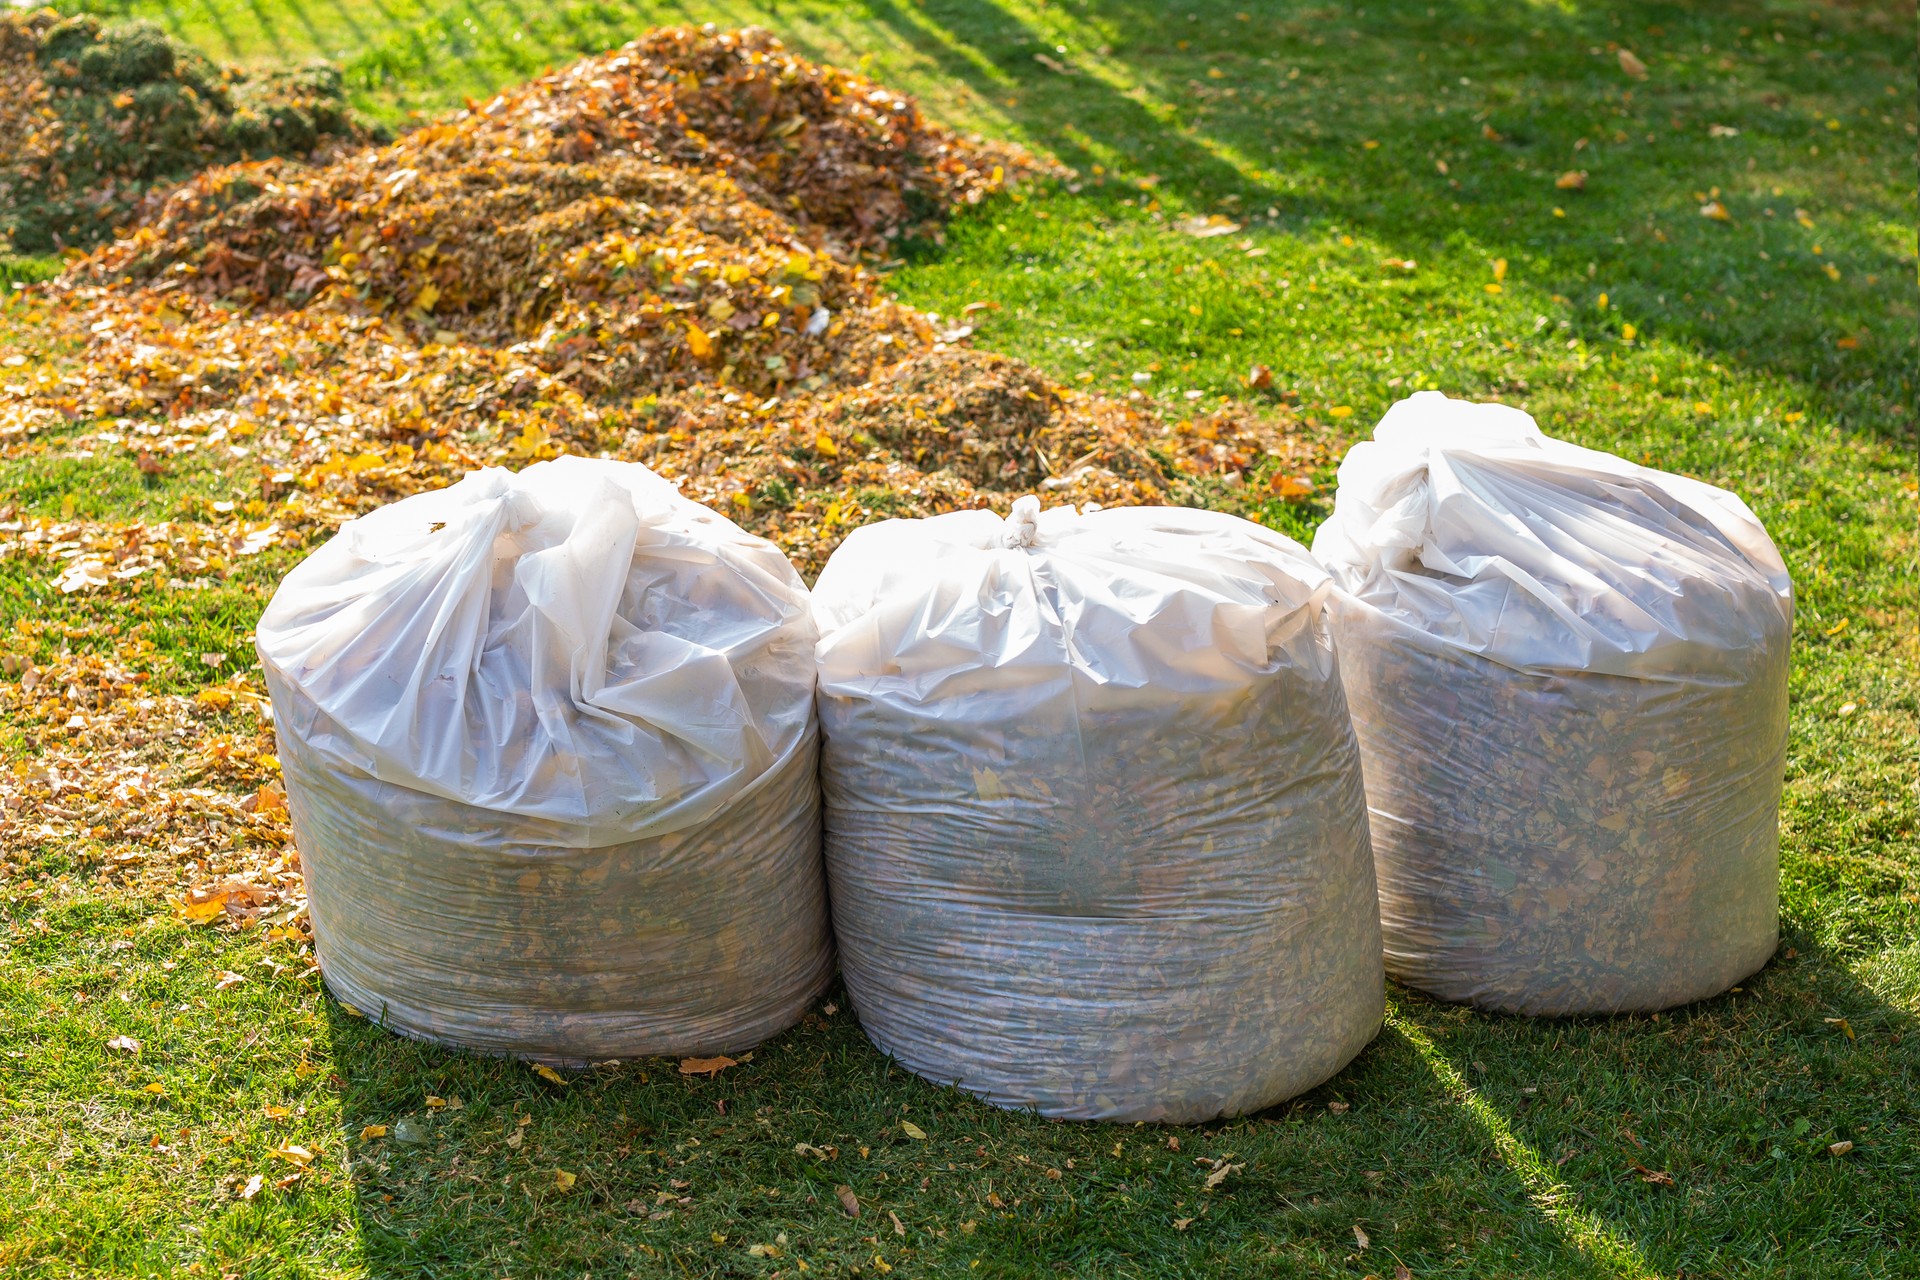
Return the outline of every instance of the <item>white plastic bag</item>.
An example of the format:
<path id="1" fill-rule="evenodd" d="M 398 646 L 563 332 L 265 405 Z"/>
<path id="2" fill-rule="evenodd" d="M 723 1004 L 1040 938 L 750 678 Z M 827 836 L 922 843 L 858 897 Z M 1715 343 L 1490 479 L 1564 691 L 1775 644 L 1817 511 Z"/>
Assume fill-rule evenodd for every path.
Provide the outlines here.
<path id="1" fill-rule="evenodd" d="M 563 458 L 513 474 L 493 468 L 354 520 L 285 579 L 257 628 L 324 977 L 338 997 L 405 1034 L 491 1051 L 573 1061 L 744 1048 L 792 1024 L 832 975 L 819 844 L 812 624 L 805 587 L 778 549 L 680 496 L 673 486 L 638 464 Z"/>
<path id="2" fill-rule="evenodd" d="M 1765 964 L 1777 942 L 1777 811 L 1784 771 L 1791 585 L 1780 557 L 1750 509 L 1727 491 L 1546 437 L 1524 412 L 1425 392 L 1399 402 L 1341 464 L 1334 511 L 1313 546 L 1339 584 L 1334 628 L 1365 766 L 1389 974 L 1442 998 L 1532 1015 L 1653 1011 L 1717 993 Z"/>
<path id="3" fill-rule="evenodd" d="M 828 869 L 846 983 L 870 1037 L 913 1071 L 1005 1105 L 1068 1118 L 1189 1122 L 1253 1111 L 1315 1086 L 1342 1068 L 1378 1031 L 1385 997 L 1358 756 L 1322 614 L 1327 578 L 1296 543 L 1231 516 L 1181 509 L 1048 510 L 1023 497 L 1007 522 L 980 510 L 856 530 L 831 558 L 816 587 Z"/>

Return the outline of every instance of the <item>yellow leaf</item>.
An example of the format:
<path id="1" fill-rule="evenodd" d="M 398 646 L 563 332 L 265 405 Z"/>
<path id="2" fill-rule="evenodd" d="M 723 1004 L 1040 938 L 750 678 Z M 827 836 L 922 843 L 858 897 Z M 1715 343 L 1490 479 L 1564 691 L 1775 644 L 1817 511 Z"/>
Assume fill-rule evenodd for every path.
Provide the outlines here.
<path id="1" fill-rule="evenodd" d="M 694 356 L 698 359 L 704 360 L 711 356 L 713 349 L 713 344 L 709 335 L 696 324 L 688 321 L 688 342 Z"/>
<path id="2" fill-rule="evenodd" d="M 1504 281 L 1508 271 L 1508 261 L 1504 258 L 1498 258 L 1493 261 L 1492 268 L 1495 281 Z"/>
<path id="3" fill-rule="evenodd" d="M 427 1095 L 425 1099 L 425 1105 L 430 1109 L 439 1109 L 447 1106 L 446 1100 L 442 1097 L 435 1095 Z"/>
<path id="4" fill-rule="evenodd" d="M 190 903 L 183 900 L 176 900 L 176 910 L 178 915 L 189 923 L 195 925 L 205 925 L 225 916 L 225 897 L 217 896 L 207 901 L 200 903 Z"/>
<path id="5" fill-rule="evenodd" d="M 926 1140 L 928 1136 L 925 1131 L 912 1122 L 903 1120 L 900 1126 L 904 1134 L 913 1140 Z"/>
<path id="6" fill-rule="evenodd" d="M 1699 212 L 1702 216 L 1712 220 L 1725 222 L 1731 220 L 1731 215 L 1724 205 L 1719 200 L 1711 200 L 1700 206 Z"/>
<path id="7" fill-rule="evenodd" d="M 1637 335 L 1637 329 L 1632 323 L 1627 323 L 1622 325 L 1621 335 L 1623 340 L 1630 343 L 1634 341 Z"/>
<path id="8" fill-rule="evenodd" d="M 814 450 L 824 456 L 831 457 L 839 456 L 839 449 L 837 443 L 829 433 L 820 430 L 813 441 Z"/>
<path id="9" fill-rule="evenodd" d="M 977 793 L 982 800 L 990 801 L 1002 798 L 1009 794 L 998 775 L 990 768 L 972 770 Z"/>
<path id="10" fill-rule="evenodd" d="M 437 285 L 433 283 L 429 283 L 415 295 L 415 305 L 422 311 L 431 312 L 441 295 Z"/>
<path id="11" fill-rule="evenodd" d="M 387 1136 L 388 1132 L 388 1126 L 380 1124 L 370 1124 L 363 1127 L 360 1137 L 365 1141 L 372 1141 Z"/>
<path id="12" fill-rule="evenodd" d="M 317 1157 L 314 1152 L 302 1146 L 287 1144 L 269 1150 L 268 1154 L 287 1161 L 303 1168 L 310 1164 Z"/>
<path id="13" fill-rule="evenodd" d="M 535 1074 L 551 1083 L 564 1086 L 569 1082 L 555 1069 L 545 1064 L 535 1063 L 530 1065 Z"/>
<path id="14" fill-rule="evenodd" d="M 1490 282 L 1483 286 L 1486 292 L 1490 294 L 1498 294 L 1503 292 L 1503 286 L 1498 283 Z"/>
<path id="15" fill-rule="evenodd" d="M 555 1169 L 555 1185 L 557 1190 L 564 1191 L 571 1189 L 577 1181 L 577 1177 L 574 1173 L 561 1169 Z"/>
<path id="16" fill-rule="evenodd" d="M 144 1091 L 150 1094 L 157 1095 L 164 1095 L 165 1091 L 165 1086 L 157 1081 L 144 1086 Z"/>
<path id="17" fill-rule="evenodd" d="M 1351 416 L 1353 410 L 1350 406 L 1342 405 L 1330 407 L 1329 412 L 1331 416 L 1338 419 L 1342 419 Z"/>
<path id="18" fill-rule="evenodd" d="M 1608 310 L 1609 300 L 1609 296 L 1605 291 L 1598 295 L 1596 302 L 1596 309 L 1603 311 Z"/>

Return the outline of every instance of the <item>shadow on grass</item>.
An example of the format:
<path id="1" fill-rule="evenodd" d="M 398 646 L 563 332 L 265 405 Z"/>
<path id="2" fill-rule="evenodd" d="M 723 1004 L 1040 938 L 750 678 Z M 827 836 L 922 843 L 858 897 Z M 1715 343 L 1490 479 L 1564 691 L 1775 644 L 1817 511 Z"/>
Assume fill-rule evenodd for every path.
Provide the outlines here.
<path id="1" fill-rule="evenodd" d="M 1903 227 L 1913 220 L 1912 190 L 1859 184 L 1862 150 L 1881 152 L 1871 173 L 1896 172 L 1910 147 L 1885 113 L 1913 114 L 1884 91 L 1912 81 L 1913 51 L 1891 12 L 1785 15 L 1754 3 L 1699 16 L 1655 5 L 1531 6 L 1518 21 L 1511 4 L 1381 5 L 1355 10 L 1282 4 L 1246 14 L 1239 0 L 1192 0 L 1184 22 L 1152 0 L 1094 0 L 1082 8 L 1030 7 L 1018 0 L 867 0 L 868 11 L 941 71 L 1000 105 L 1023 134 L 1086 173 L 1097 164 L 1162 177 L 1158 193 L 1200 208 L 1235 199 L 1239 210 L 1278 207 L 1283 227 L 1330 223 L 1393 245 L 1404 258 L 1509 258 L 1530 280 L 1574 299 L 1580 324 L 1597 332 L 1620 317 L 1707 354 L 1820 388 L 1852 426 L 1905 437 L 1914 423 L 1884 410 L 1912 398 L 1916 314 L 1912 257 L 1877 238 L 1818 223 L 1838 204 L 1856 226 Z M 1661 75 L 1636 83 L 1615 65 L 1624 40 L 1660 62 Z M 1733 18 L 1750 19 L 1734 57 L 1712 51 Z M 1747 174 L 1798 164 L 1769 197 Z M 1804 162 L 1827 144 L 1822 186 L 1807 186 Z M 1114 68 L 1139 87 L 1130 94 L 1117 90 L 1101 69 Z M 1700 215 L 1710 196 L 1731 212 L 1725 222 Z M 1561 190 L 1561 174 L 1586 172 L 1585 190 Z M 1602 316 L 1591 301 L 1605 292 L 1615 316 Z"/>
<path id="2" fill-rule="evenodd" d="M 833 1275 L 882 1260 L 919 1274 L 1320 1274 L 1354 1252 L 1356 1224 L 1372 1237 L 1363 1268 L 1605 1278 L 1758 1269 L 1776 1275 L 1829 1275 L 1880 1252 L 1894 1257 L 1913 1221 L 1911 1099 L 1918 1094 L 1912 1019 L 1854 982 L 1836 960 L 1811 955 L 1775 965 L 1733 994 L 1655 1019 L 1533 1020 L 1482 1015 L 1396 990 L 1389 1026 L 1349 1069 L 1310 1095 L 1253 1117 L 1184 1129 L 1056 1123 L 998 1110 L 911 1077 L 869 1046 L 848 1011 L 815 1014 L 715 1080 L 688 1079 L 663 1059 L 598 1069 L 552 1085 L 522 1064 L 450 1052 L 396 1037 L 327 1003 L 348 1133 L 377 1133 L 351 1142 L 359 1231 L 370 1275 L 762 1274 L 776 1255 Z M 1216 1193 L 1199 1186 L 1213 1158 L 1244 1166 Z M 839 1186 L 857 1194 L 862 1218 L 842 1213 Z M 1836 1141 L 1856 1142 L 1851 1156 L 1827 1154 Z"/>

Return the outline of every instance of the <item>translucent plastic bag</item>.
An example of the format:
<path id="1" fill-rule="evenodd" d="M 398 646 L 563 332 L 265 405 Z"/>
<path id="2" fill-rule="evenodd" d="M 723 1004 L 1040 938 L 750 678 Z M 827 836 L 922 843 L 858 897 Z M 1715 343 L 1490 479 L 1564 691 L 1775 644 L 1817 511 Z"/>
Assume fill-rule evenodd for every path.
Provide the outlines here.
<path id="1" fill-rule="evenodd" d="M 1296 543 L 1231 516 L 1180 509 L 1049 510 L 1024 497 L 1007 522 L 979 510 L 859 529 L 832 556 L 816 587 L 828 869 L 846 983 L 870 1037 L 913 1071 L 1005 1105 L 1068 1118 L 1189 1122 L 1256 1110 L 1314 1086 L 1341 1069 L 1378 1031 L 1384 999 L 1375 892 L 1357 753 L 1323 616 L 1327 578 Z"/>
<path id="2" fill-rule="evenodd" d="M 352 521 L 285 579 L 257 628 L 325 982 L 339 997 L 402 1033 L 482 1050 L 573 1061 L 744 1048 L 792 1024 L 831 977 L 832 957 L 819 846 L 816 727 L 812 713 L 814 627 L 804 586 L 778 549 L 681 496 L 671 485 L 639 465 L 563 457 L 514 474 L 492 468 Z"/>
<path id="3" fill-rule="evenodd" d="M 1727 491 L 1546 437 L 1520 410 L 1456 401 L 1430 391 L 1399 402 L 1341 464 L 1334 511 L 1313 546 L 1339 584 L 1333 623 L 1366 772 L 1389 974 L 1438 997 L 1529 1015 L 1652 1011 L 1715 994 L 1764 965 L 1777 941 L 1777 812 L 1783 774 L 1792 588 L 1780 557 L 1750 509 Z"/>

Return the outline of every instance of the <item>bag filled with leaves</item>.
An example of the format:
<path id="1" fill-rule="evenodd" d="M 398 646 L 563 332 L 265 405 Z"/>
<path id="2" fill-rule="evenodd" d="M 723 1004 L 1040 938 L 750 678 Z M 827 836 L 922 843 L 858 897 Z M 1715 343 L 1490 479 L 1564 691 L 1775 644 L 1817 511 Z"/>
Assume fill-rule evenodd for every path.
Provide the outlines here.
<path id="1" fill-rule="evenodd" d="M 1792 594 L 1784 564 L 1755 515 L 1730 492 L 1547 437 L 1523 411 L 1422 393 L 1398 403 L 1341 464 L 1334 512 L 1315 537 L 1314 551 L 1338 581 L 1333 623 L 1365 767 L 1389 974 L 1435 996 L 1505 1011 L 1542 1015 L 1654 1011 L 1718 993 L 1765 964 L 1777 940 L 1777 811 L 1783 779 Z"/>
<path id="2" fill-rule="evenodd" d="M 324 979 L 338 997 L 401 1033 L 480 1050 L 570 1062 L 742 1049 L 792 1024 L 832 975 L 820 848 L 813 691 L 814 631 L 805 586 L 778 549 L 697 504 L 641 465 L 566 457 L 512 473 L 491 467 L 352 521 L 284 580 L 257 628 Z"/>
<path id="3" fill-rule="evenodd" d="M 884 522 L 855 531 L 833 555 L 816 586 L 828 873 L 846 983 L 870 1037 L 914 1072 L 1008 1106 L 1064 1118 L 1190 1122 L 1262 1109 L 1337 1073 L 1378 1031 L 1384 1003 L 1374 880 L 1357 752 L 1323 613 L 1329 581 L 1298 544 L 1231 515 L 1184 509 L 1041 510 L 1030 496 L 1005 521 L 984 510 Z"/>

